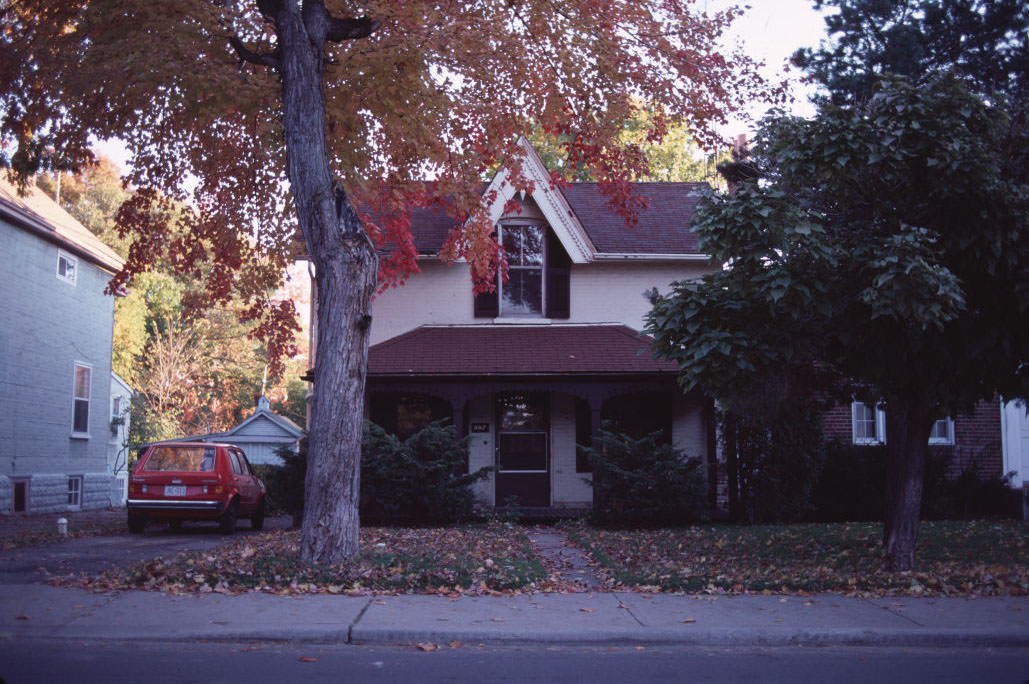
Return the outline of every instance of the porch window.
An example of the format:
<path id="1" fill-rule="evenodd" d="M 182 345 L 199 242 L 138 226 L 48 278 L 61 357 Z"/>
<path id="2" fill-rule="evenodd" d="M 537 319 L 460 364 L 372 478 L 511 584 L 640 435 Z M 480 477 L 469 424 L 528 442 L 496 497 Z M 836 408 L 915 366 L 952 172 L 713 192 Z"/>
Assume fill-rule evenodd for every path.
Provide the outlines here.
<path id="1" fill-rule="evenodd" d="M 434 421 L 452 417 L 452 408 L 449 402 L 439 398 L 421 394 L 393 393 L 375 393 L 369 397 L 369 418 L 388 433 L 397 435 L 400 439 L 405 439 Z"/>

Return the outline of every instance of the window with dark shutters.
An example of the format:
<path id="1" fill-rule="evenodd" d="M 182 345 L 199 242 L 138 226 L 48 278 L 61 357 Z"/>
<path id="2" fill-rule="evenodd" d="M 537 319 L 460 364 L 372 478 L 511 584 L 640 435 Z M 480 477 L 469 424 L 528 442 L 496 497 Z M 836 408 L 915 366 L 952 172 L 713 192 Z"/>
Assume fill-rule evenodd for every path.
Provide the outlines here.
<path id="1" fill-rule="evenodd" d="M 546 229 L 546 248 L 542 250 L 543 268 L 532 267 L 532 258 L 525 255 L 533 251 L 524 246 L 531 243 L 524 234 L 533 226 L 516 225 L 502 226 L 499 231 L 503 234 L 507 230 L 504 241 L 510 257 L 520 263 L 509 267 L 509 281 L 501 282 L 499 274 L 496 290 L 477 295 L 474 299 L 474 317 L 479 318 L 490 318 L 514 316 L 531 316 L 534 309 L 536 316 L 557 319 L 570 319 L 570 272 L 571 260 L 552 230 Z M 543 302 L 537 301 L 541 290 L 545 294 Z M 535 309 L 531 303 L 536 296 Z"/>

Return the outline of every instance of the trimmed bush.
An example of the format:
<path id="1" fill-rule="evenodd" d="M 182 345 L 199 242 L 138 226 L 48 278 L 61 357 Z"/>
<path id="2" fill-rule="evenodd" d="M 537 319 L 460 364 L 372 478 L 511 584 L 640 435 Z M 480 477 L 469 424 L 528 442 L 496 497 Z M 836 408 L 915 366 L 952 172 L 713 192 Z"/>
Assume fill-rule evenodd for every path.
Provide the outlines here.
<path id="1" fill-rule="evenodd" d="M 670 445 L 661 443 L 661 433 L 655 432 L 638 439 L 625 434 L 601 430 L 590 447 L 580 446 L 593 468 L 594 504 L 592 514 L 595 523 L 609 525 L 677 525 L 702 519 L 706 506 L 707 487 L 703 463 L 699 459 L 690 458 Z"/>

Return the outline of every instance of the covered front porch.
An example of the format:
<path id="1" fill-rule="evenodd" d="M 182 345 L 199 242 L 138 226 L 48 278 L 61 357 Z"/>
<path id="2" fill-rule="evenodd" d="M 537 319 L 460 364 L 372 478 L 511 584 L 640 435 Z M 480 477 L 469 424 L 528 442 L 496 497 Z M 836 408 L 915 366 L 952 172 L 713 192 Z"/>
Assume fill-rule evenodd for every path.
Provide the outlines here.
<path id="1" fill-rule="evenodd" d="M 497 469 L 477 485 L 479 504 L 553 517 L 590 508 L 592 501 L 590 462 L 576 445 L 590 445 L 593 433 L 603 427 L 638 435 L 657 431 L 678 448 L 707 461 L 709 450 L 710 403 L 698 394 L 683 395 L 676 384 L 674 366 L 650 358 L 647 338 L 623 326 L 456 326 L 422 328 L 370 348 L 366 397 L 369 418 L 402 438 L 434 419 L 450 418 L 461 434 L 469 437 L 469 471 L 494 465 Z"/>

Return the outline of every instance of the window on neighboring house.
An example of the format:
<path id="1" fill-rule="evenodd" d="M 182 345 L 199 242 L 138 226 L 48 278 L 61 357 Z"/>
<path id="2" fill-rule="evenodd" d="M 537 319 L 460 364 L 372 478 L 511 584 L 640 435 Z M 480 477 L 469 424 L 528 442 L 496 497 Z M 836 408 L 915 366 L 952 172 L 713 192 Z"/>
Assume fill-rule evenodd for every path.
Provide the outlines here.
<path id="1" fill-rule="evenodd" d="M 73 412 L 73 435 L 89 437 L 89 413 L 90 391 L 91 367 L 79 364 L 75 364 Z"/>
<path id="2" fill-rule="evenodd" d="M 498 273 L 495 292 L 478 294 L 474 301 L 475 317 L 506 317 L 567 319 L 570 315 L 570 259 L 557 238 L 545 225 L 536 223 L 503 223 L 498 226 L 498 237 L 505 252 L 508 265 L 508 276 L 505 282 Z"/>
<path id="3" fill-rule="evenodd" d="M 72 285 L 76 285 L 77 273 L 77 259 L 64 252 L 59 250 L 58 255 L 57 271 L 56 274 L 58 279 L 66 282 Z"/>
<path id="4" fill-rule="evenodd" d="M 950 445 L 954 444 L 954 425 L 953 421 L 949 416 L 934 422 L 929 439 L 929 444 L 938 445 Z"/>
<path id="5" fill-rule="evenodd" d="M 77 508 L 81 506 L 82 484 L 83 478 L 80 476 L 73 476 L 68 478 L 68 492 L 67 503 L 69 507 Z"/>
<path id="6" fill-rule="evenodd" d="M 852 432 L 854 444 L 879 444 L 885 442 L 885 413 L 882 408 L 864 402 L 854 401 L 852 405 Z"/>
<path id="7" fill-rule="evenodd" d="M 116 396 L 112 398 L 110 439 L 112 442 L 116 441 L 119 431 L 119 426 L 124 424 L 124 420 L 121 414 L 121 396 Z"/>

